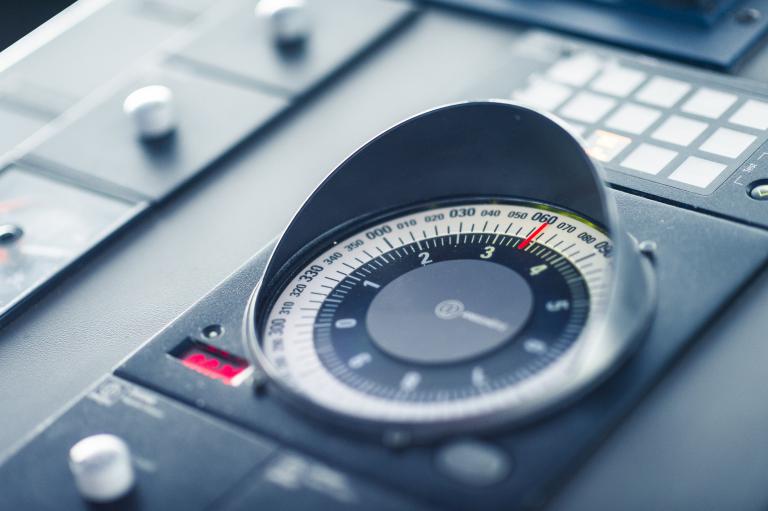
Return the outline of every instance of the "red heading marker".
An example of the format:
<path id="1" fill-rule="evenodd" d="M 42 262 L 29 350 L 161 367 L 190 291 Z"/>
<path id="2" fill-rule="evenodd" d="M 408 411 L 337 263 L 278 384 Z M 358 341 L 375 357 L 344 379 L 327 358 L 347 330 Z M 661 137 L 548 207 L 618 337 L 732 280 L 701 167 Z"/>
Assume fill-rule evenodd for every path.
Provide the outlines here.
<path id="1" fill-rule="evenodd" d="M 542 223 L 536 230 L 527 237 L 524 241 L 519 244 L 517 248 L 522 250 L 530 244 L 549 224 L 547 223 Z"/>

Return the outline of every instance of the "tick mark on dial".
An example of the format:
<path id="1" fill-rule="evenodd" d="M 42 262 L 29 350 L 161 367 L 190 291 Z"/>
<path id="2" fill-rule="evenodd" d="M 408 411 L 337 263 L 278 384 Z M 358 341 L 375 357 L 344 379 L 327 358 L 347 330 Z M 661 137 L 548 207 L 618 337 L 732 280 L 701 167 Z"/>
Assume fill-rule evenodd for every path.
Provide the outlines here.
<path id="1" fill-rule="evenodd" d="M 542 223 L 539 227 L 524 240 L 519 244 L 517 248 L 522 250 L 532 242 L 539 234 L 543 232 L 545 228 L 550 224 L 546 223 Z"/>

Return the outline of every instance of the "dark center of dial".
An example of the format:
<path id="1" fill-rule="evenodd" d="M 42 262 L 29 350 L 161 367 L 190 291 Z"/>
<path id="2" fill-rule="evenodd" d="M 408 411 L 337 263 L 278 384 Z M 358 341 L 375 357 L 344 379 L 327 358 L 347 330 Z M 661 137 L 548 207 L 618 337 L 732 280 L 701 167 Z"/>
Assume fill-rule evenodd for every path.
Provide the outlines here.
<path id="1" fill-rule="evenodd" d="M 541 247 L 525 250 L 517 249 L 516 237 L 463 234 L 421 240 L 380 255 L 351 272 L 338 271 L 346 277 L 339 281 L 330 273 L 326 287 L 335 287 L 322 302 L 314 324 L 314 338 L 316 353 L 325 367 L 334 377 L 350 386 L 387 399 L 442 400 L 477 394 L 513 384 L 538 371 L 560 356 L 578 336 L 590 308 L 585 282 L 574 266 L 551 250 Z M 473 333 L 457 336 L 459 327 Z M 397 338 L 402 335 L 413 342 L 403 343 Z"/>
<path id="2" fill-rule="evenodd" d="M 405 361 L 424 364 L 452 363 L 474 358 L 497 348 L 514 337 L 525 326 L 533 309 L 533 294 L 527 282 L 514 270 L 493 262 L 473 260 L 450 260 L 430 264 L 410 271 L 392 281 L 379 291 L 371 303 L 366 316 L 366 325 L 374 343 L 387 354 Z"/>

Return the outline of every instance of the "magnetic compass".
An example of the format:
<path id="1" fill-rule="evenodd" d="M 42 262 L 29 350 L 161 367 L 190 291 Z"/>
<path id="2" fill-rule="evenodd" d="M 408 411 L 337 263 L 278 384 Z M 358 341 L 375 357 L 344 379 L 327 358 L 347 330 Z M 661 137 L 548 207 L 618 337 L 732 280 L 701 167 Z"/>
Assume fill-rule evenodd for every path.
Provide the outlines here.
<path id="1" fill-rule="evenodd" d="M 618 225 L 596 169 L 577 142 L 557 121 L 524 107 L 502 102 L 473 102 L 443 107 L 405 121 L 372 141 L 335 170 L 306 202 L 278 243 L 263 278 L 251 300 L 247 324 L 250 346 L 259 364 L 282 395 L 321 415 L 364 427 L 426 435 L 528 419 L 574 397 L 602 379 L 629 353 L 649 320 L 653 306 L 650 267 Z"/>

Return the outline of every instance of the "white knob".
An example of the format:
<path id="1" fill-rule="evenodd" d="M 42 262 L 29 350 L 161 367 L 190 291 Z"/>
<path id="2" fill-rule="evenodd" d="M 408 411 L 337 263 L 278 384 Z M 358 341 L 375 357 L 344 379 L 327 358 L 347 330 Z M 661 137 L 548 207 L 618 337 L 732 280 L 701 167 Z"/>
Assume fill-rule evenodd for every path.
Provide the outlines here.
<path id="1" fill-rule="evenodd" d="M 277 44 L 288 45 L 300 43 L 308 37 L 311 29 L 311 20 L 304 0 L 259 0 L 255 10 L 257 17 L 267 21 L 273 39 Z"/>
<path id="2" fill-rule="evenodd" d="M 133 121 L 137 133 L 140 137 L 148 139 L 157 138 L 167 135 L 176 128 L 176 121 L 173 102 L 173 93 L 168 87 L 160 85 L 151 85 L 136 90 L 127 96 L 123 104 L 123 110 Z"/>
<path id="3" fill-rule="evenodd" d="M 127 494 L 134 485 L 135 479 L 129 448 L 123 440 L 116 436 L 108 434 L 99 434 L 84 438 L 78 442 L 70 449 L 69 458 L 69 466 L 74 476 L 76 485 L 80 493 L 85 499 L 96 502 L 106 502 L 113 501 Z"/>

